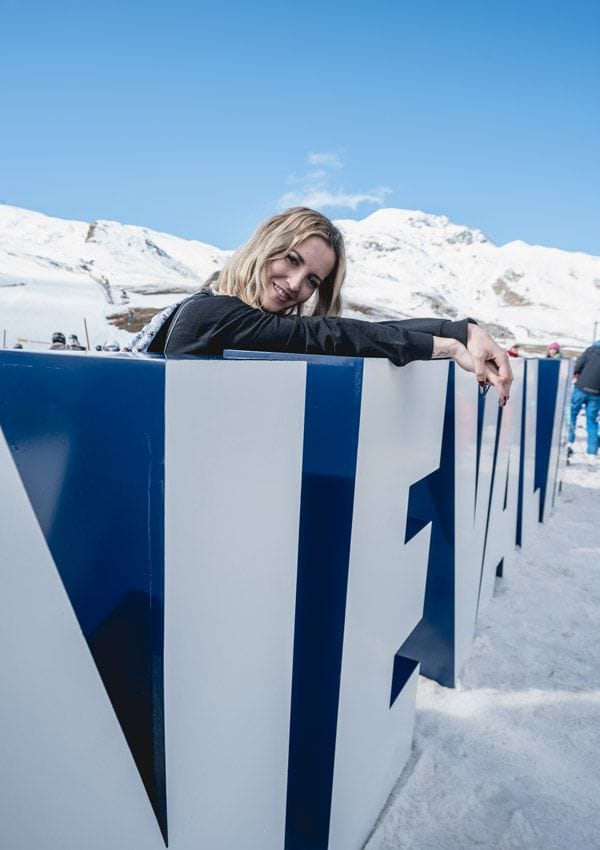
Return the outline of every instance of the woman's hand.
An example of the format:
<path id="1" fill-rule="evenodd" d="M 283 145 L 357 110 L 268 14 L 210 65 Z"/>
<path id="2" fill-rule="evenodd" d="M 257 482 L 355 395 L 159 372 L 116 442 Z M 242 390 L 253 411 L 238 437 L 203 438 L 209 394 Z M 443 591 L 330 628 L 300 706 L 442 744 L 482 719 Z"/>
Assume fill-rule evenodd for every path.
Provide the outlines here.
<path id="1" fill-rule="evenodd" d="M 497 391 L 500 405 L 505 406 L 508 396 L 506 379 L 502 376 L 494 360 L 486 359 L 483 363 L 483 370 L 477 373 L 475 359 L 470 350 L 457 340 L 433 336 L 433 346 L 432 359 L 441 359 L 448 358 L 452 359 L 463 369 L 468 372 L 474 373 L 479 383 L 480 387 L 492 385 Z M 482 332 L 501 353 L 503 352 L 486 333 Z M 512 382 L 512 372 L 508 366 L 510 377 L 508 388 Z"/>
<path id="2" fill-rule="evenodd" d="M 500 404 L 504 405 L 509 398 L 513 377 L 508 355 L 491 337 L 476 324 L 468 323 L 468 335 L 467 348 L 473 359 L 475 376 L 480 384 L 492 384 L 498 393 Z"/>

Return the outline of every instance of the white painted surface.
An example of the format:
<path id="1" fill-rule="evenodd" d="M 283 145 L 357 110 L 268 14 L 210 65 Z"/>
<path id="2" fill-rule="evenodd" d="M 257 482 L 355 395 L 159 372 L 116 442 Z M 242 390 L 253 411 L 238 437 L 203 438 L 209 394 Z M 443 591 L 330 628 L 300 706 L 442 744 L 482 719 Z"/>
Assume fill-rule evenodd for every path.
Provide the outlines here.
<path id="1" fill-rule="evenodd" d="M 455 676 L 457 677 L 470 651 L 475 629 L 492 473 L 498 413 L 495 395 L 486 396 L 479 460 L 479 470 L 477 474 L 477 431 L 478 387 L 471 374 L 455 368 L 455 570 Z"/>
<path id="2" fill-rule="evenodd" d="M 299 511 L 301 482 L 306 364 L 302 362 L 215 361 L 211 362 L 168 361 L 166 391 L 166 507 L 165 672 L 166 753 L 170 837 L 172 846 L 212 850 L 281 850 L 284 840 Z"/>
<path id="3" fill-rule="evenodd" d="M 482 577 L 478 616 L 492 596 L 494 591 L 497 565 L 503 560 L 503 576 L 507 573 L 514 558 L 516 533 L 521 435 L 521 421 L 524 363 L 523 359 L 515 359 L 512 364 L 514 379 L 510 399 L 503 411 L 493 491 L 490 508 L 490 516 Z M 503 507 L 506 494 L 506 508 Z"/>
<path id="4" fill-rule="evenodd" d="M 562 359 L 560 365 L 556 403 L 550 457 L 548 467 L 548 476 L 543 519 L 544 523 L 552 514 L 559 469 L 562 475 L 563 470 L 560 465 L 561 460 L 566 461 L 566 438 L 570 412 L 567 406 L 567 401 L 571 399 L 569 393 L 572 369 L 574 364 L 572 360 Z"/>
<path id="5" fill-rule="evenodd" d="M 417 669 L 393 705 L 389 707 L 394 655 L 422 617 L 430 534 L 429 525 L 404 546 L 409 486 L 439 467 L 448 363 L 416 363 L 399 370 L 386 361 L 365 360 L 345 629 L 329 843 L 330 850 L 356 850 L 362 846 L 409 755 L 412 739 Z"/>
<path id="6" fill-rule="evenodd" d="M 522 521 L 522 532 L 521 545 L 524 550 L 533 540 L 539 525 L 540 490 L 535 490 L 535 461 L 538 381 L 538 359 L 528 359 L 526 366 L 526 400 L 524 444 Z"/>
<path id="7" fill-rule="evenodd" d="M 0 731 L 0 845 L 7 850 L 133 850 L 160 850 L 164 844 L 148 798 L 118 722 L 78 624 L 4 438 L 0 432 L 0 516 L 3 520 L 0 541 Z"/>

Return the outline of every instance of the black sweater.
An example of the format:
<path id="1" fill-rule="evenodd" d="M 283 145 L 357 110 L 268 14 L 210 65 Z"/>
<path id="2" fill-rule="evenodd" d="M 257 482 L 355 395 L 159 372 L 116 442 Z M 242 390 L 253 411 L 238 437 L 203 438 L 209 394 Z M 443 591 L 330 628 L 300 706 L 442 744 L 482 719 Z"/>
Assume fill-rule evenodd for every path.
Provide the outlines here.
<path id="1" fill-rule="evenodd" d="M 466 344 L 468 318 L 457 322 L 440 319 L 415 319 L 400 321 L 371 322 L 342 318 L 281 316 L 250 307 L 237 298 L 225 295 L 212 295 L 209 290 L 202 290 L 184 301 L 173 315 L 166 321 L 150 344 L 148 351 L 170 355 L 217 355 L 227 349 L 387 358 L 400 367 L 414 360 L 429 360 L 432 354 L 433 335 L 456 339 Z"/>
<path id="2" fill-rule="evenodd" d="M 600 395 L 600 345 L 597 343 L 586 349 L 576 362 L 574 372 L 578 379 L 575 385 L 580 390 L 596 395 Z"/>

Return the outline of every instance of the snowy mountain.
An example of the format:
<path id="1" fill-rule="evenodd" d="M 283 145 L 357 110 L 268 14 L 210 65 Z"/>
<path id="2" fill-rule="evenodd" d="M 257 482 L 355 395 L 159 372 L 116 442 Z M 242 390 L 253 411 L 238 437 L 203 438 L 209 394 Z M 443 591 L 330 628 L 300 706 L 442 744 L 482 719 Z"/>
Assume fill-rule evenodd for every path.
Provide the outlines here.
<path id="1" fill-rule="evenodd" d="M 350 268 L 346 293 L 348 306 L 369 304 L 375 307 L 375 316 L 422 315 L 472 316 L 486 324 L 499 339 L 515 339 L 526 344 L 546 344 L 555 338 L 575 348 L 590 345 L 594 321 L 600 318 L 600 257 L 529 245 L 519 241 L 497 246 L 480 231 L 453 224 L 446 217 L 394 209 L 378 211 L 362 221 L 339 221 L 347 242 Z"/>
<path id="2" fill-rule="evenodd" d="M 594 321 L 600 318 L 600 257 L 513 242 L 497 247 L 481 231 L 453 224 L 446 217 L 398 209 L 381 209 L 361 221 L 345 220 L 337 222 L 345 237 L 348 256 L 348 276 L 345 288 L 346 315 L 371 319 L 434 315 L 451 317 L 469 315 L 485 323 L 498 338 L 542 345 L 554 338 L 575 349 L 590 344 Z M 68 221 L 9 206 L 0 206 L 0 332 L 6 331 L 6 345 L 10 347 L 20 338 L 25 347 L 46 347 L 54 330 L 77 334 L 85 341 L 83 318 L 87 318 L 91 346 L 110 338 L 124 343 L 153 312 L 196 290 L 212 272 L 221 267 L 230 253 L 209 245 L 135 226 L 106 221 L 86 222 Z"/>

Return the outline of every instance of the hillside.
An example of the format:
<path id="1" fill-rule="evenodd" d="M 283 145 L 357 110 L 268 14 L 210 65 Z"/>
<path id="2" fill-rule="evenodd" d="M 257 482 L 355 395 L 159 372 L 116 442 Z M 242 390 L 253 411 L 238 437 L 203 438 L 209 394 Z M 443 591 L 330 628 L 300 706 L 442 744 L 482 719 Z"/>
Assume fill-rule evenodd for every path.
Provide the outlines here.
<path id="1" fill-rule="evenodd" d="M 435 315 L 451 317 L 469 315 L 486 324 L 497 337 L 540 346 L 553 339 L 579 350 L 590 343 L 594 321 L 600 318 L 600 257 L 514 242 L 498 247 L 480 231 L 454 224 L 445 217 L 398 209 L 381 209 L 361 221 L 343 220 L 336 222 L 345 235 L 348 257 L 348 276 L 345 291 L 345 316 L 374 319 Z M 213 246 L 140 227 L 107 221 L 86 222 L 61 220 L 19 208 L 0 205 L 0 331 L 5 331 L 7 347 L 22 339 L 26 347 L 45 347 L 55 329 L 84 338 L 83 317 L 87 319 L 91 345 L 113 338 L 125 344 L 142 321 L 155 311 L 194 291 L 230 254 Z"/>

